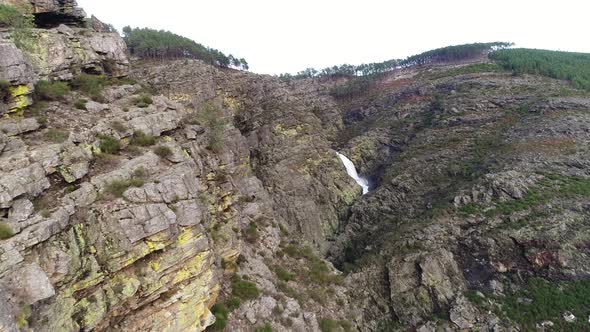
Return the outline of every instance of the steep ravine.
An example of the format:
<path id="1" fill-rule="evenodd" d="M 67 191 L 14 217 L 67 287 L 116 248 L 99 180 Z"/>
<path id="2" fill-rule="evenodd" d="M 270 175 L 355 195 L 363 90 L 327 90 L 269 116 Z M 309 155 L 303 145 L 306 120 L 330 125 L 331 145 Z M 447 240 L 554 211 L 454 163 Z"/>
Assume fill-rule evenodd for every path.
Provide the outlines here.
<path id="1" fill-rule="evenodd" d="M 0 103 L 0 219 L 0 330 L 12 331 L 249 331 L 360 331 L 515 330 L 520 317 L 504 307 L 525 311 L 534 294 L 527 288 L 542 278 L 567 289 L 573 280 L 584 282 L 588 275 L 590 144 L 590 97 L 562 81 L 485 69 L 466 74 L 449 65 L 407 69 L 402 79 L 394 72 L 377 78 L 369 90 L 354 96 L 335 98 L 330 89 L 348 80 L 303 79 L 284 82 L 275 77 L 210 66 L 198 60 L 129 61 L 121 37 L 104 31 L 96 19 L 90 29 L 79 25 L 82 12 L 73 1 L 30 1 L 25 1 L 43 24 L 32 32 L 42 46 L 51 45 L 54 52 L 20 51 L 4 31 L 0 43 L 0 79 L 9 81 L 9 96 Z M 70 85 L 73 79 L 99 80 L 95 74 L 107 75 L 98 97 L 76 87 L 51 100 L 32 99 L 33 86 L 41 79 L 58 80 Z M 368 193 L 350 176 L 337 152 L 344 154 L 371 185 Z M 554 321 L 559 328 L 568 322 Z"/>

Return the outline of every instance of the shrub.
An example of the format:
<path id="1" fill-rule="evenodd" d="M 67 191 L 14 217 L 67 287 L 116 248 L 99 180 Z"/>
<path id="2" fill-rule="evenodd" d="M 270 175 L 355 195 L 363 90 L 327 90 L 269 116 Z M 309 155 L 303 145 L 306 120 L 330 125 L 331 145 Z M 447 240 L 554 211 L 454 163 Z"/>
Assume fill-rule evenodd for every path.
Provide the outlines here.
<path id="1" fill-rule="evenodd" d="M 229 314 L 229 312 L 226 307 L 222 304 L 215 304 L 211 309 L 211 311 L 215 317 L 216 318 L 215 322 L 210 328 L 215 331 L 220 331 L 224 330 L 227 323 L 227 319 Z"/>
<path id="2" fill-rule="evenodd" d="M 100 138 L 100 144 L 99 146 L 102 152 L 108 154 L 114 154 L 120 151 L 121 148 L 120 141 L 115 138 L 111 136 L 103 135 L 102 135 L 98 138 Z"/>
<path id="3" fill-rule="evenodd" d="M 241 303 L 241 301 L 240 299 L 236 297 L 232 297 L 226 302 L 228 310 L 232 311 L 240 307 Z"/>
<path id="4" fill-rule="evenodd" d="M 162 146 L 159 146 L 154 149 L 154 153 L 163 159 L 170 157 L 172 155 L 172 151 L 169 147 L 161 145 Z"/>
<path id="5" fill-rule="evenodd" d="M 268 323 L 267 323 L 262 326 L 256 327 L 255 332 L 271 332 L 273 331 L 271 325 Z"/>
<path id="6" fill-rule="evenodd" d="M 41 80 L 35 86 L 35 95 L 37 99 L 44 100 L 53 101 L 63 99 L 65 95 L 70 92 L 70 88 L 66 83 L 62 82 L 52 82 Z"/>
<path id="7" fill-rule="evenodd" d="M 255 283 L 237 278 L 232 282 L 232 294 L 237 297 L 243 300 L 251 300 L 257 298 L 260 294 L 260 293 Z"/>
<path id="8" fill-rule="evenodd" d="M 15 8 L 8 5 L 0 4 L 0 26 L 10 27 L 15 28 L 11 36 L 16 46 L 21 49 L 31 49 L 33 46 L 32 29 L 34 26 L 33 17 L 29 15 L 23 15 Z"/>
<path id="9" fill-rule="evenodd" d="M 320 319 L 319 325 L 322 332 L 329 332 L 336 331 L 338 328 L 340 324 L 336 321 L 331 319 Z"/>
<path id="10" fill-rule="evenodd" d="M 146 94 L 142 94 L 142 95 L 136 98 L 135 97 L 134 103 L 137 107 L 144 108 L 148 107 L 149 105 L 153 104 L 153 100 L 151 96 Z"/>
<path id="11" fill-rule="evenodd" d="M 154 136 L 145 134 L 143 131 L 135 131 L 132 136 L 130 144 L 138 146 L 149 146 L 154 145 L 156 140 Z"/>
<path id="12" fill-rule="evenodd" d="M 107 184 L 105 191 L 106 192 L 116 197 L 122 197 L 124 192 L 131 187 L 140 187 L 144 185 L 144 181 L 142 179 L 133 177 L 133 178 L 125 180 L 115 180 Z"/>
<path id="13" fill-rule="evenodd" d="M 274 270 L 275 273 L 279 279 L 280 280 L 287 282 L 293 279 L 294 278 L 294 274 L 291 273 L 285 269 L 279 266 L 276 266 Z"/>
<path id="14" fill-rule="evenodd" d="M 111 122 L 111 127 L 116 130 L 116 131 L 120 133 L 124 133 L 128 129 L 122 122 L 118 121 L 115 121 Z"/>
<path id="15" fill-rule="evenodd" d="M 0 240 L 8 239 L 14 235 L 14 233 L 9 225 L 5 223 L 0 222 Z"/>
<path id="16" fill-rule="evenodd" d="M 0 25 L 5 26 L 14 27 L 18 22 L 21 18 L 23 15 L 15 8 L 11 6 L 0 4 Z"/>
<path id="17" fill-rule="evenodd" d="M 82 110 L 87 110 L 86 106 L 87 100 L 85 99 L 78 99 L 75 103 L 74 105 L 77 109 Z"/>
<path id="18" fill-rule="evenodd" d="M 259 239 L 258 229 L 257 231 L 257 225 L 253 222 L 251 222 L 248 226 L 248 227 L 244 232 L 244 236 L 247 242 L 254 243 Z"/>
<path id="19" fill-rule="evenodd" d="M 45 135 L 48 140 L 53 142 L 56 143 L 61 143 L 65 141 L 69 136 L 69 132 L 62 130 L 51 128 L 52 129 L 48 129 Z"/>
<path id="20" fill-rule="evenodd" d="M 143 179 L 147 177 L 147 172 L 144 167 L 138 167 L 138 168 L 134 170 L 133 175 L 134 179 L 135 178 Z"/>
<path id="21" fill-rule="evenodd" d="M 80 91 L 88 96 L 92 99 L 98 102 L 105 102 L 105 99 L 102 93 L 106 84 L 105 76 L 97 75 L 93 75 L 82 73 L 73 79 L 71 83 L 72 87 L 76 90 Z"/>
<path id="22" fill-rule="evenodd" d="M 196 116 L 196 120 L 204 125 L 208 128 L 208 144 L 207 148 L 213 151 L 219 151 L 223 148 L 224 144 L 224 140 L 223 133 L 226 123 L 222 109 L 212 104 L 208 103 L 203 106 L 200 112 L 198 112 Z"/>

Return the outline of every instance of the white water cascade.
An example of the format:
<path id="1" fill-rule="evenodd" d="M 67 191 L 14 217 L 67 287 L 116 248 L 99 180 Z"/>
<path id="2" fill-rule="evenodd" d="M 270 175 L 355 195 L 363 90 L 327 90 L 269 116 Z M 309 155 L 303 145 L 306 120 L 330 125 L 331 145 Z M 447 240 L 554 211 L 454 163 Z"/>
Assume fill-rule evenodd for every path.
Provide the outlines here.
<path id="1" fill-rule="evenodd" d="M 364 178 L 359 176 L 354 165 L 351 160 L 342 154 L 337 152 L 337 154 L 341 160 L 344 165 L 349 176 L 354 179 L 357 183 L 359 185 L 362 187 L 362 191 L 363 195 L 367 193 L 368 193 L 369 189 L 368 180 Z"/>

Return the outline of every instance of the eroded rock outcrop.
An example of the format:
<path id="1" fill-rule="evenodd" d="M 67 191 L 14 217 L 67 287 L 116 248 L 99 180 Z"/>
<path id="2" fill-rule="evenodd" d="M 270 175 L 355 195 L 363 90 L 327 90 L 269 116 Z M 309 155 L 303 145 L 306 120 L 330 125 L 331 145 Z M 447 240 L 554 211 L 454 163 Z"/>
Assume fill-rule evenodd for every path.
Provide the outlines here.
<path id="1" fill-rule="evenodd" d="M 38 28 L 30 29 L 26 35 L 18 38 L 27 38 L 26 42 L 21 43 L 28 46 L 18 49 L 11 39 L 15 31 L 0 32 L 0 39 L 0 80 L 6 81 L 11 85 L 8 89 L 8 97 L 0 102 L 0 114 L 20 112 L 32 102 L 31 97 L 34 85 L 39 79 L 50 80 L 70 80 L 81 73 L 102 74 L 114 77 L 122 77 L 128 74 L 129 62 L 126 53 L 126 45 L 122 39 L 117 33 L 102 29 L 98 31 L 94 29 L 86 28 L 79 24 L 85 17 L 85 13 L 78 8 L 75 1 L 41 1 L 37 2 L 17 1 L 7 2 L 26 13 L 34 13 L 38 20 L 50 20 L 52 24 L 36 22 Z"/>

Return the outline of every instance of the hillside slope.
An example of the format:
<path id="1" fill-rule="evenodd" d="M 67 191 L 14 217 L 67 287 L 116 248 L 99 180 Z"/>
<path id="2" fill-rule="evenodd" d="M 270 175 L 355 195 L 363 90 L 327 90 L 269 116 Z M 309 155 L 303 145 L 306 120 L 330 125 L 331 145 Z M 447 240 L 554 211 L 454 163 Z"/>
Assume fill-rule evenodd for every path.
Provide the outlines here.
<path id="1" fill-rule="evenodd" d="M 523 72 L 516 74 L 482 57 L 410 67 L 360 79 L 351 77 L 294 79 L 286 82 L 274 77 L 215 67 L 196 60 L 128 61 L 123 40 L 116 34 L 82 25 L 80 10 L 72 0 L 24 8 L 34 14 L 40 28 L 32 29 L 32 37 L 55 48 L 53 52 L 16 48 L 11 28 L 3 30 L 0 45 L 1 114 L 0 123 L 0 330 L 13 331 L 339 331 L 534 330 L 538 325 L 549 330 L 588 330 L 590 284 L 588 280 L 590 192 L 590 94 L 567 82 Z M 346 154 L 371 184 L 367 195 L 347 174 L 336 152 Z"/>

